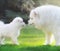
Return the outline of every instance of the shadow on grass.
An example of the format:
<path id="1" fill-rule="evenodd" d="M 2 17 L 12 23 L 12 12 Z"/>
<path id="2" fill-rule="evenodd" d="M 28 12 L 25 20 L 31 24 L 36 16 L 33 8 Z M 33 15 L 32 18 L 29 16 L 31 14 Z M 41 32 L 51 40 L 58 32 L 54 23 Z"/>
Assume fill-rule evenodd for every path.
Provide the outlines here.
<path id="1" fill-rule="evenodd" d="M 0 51 L 60 51 L 60 46 L 52 46 L 48 45 L 44 46 L 39 46 L 33 47 L 23 46 L 11 45 L 7 45 L 9 44 L 5 45 L 0 45 Z"/>

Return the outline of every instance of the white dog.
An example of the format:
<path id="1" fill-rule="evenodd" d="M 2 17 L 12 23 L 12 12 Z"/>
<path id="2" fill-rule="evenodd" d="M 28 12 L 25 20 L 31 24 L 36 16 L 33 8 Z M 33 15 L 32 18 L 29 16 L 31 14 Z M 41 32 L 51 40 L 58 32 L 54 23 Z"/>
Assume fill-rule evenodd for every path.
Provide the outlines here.
<path id="1" fill-rule="evenodd" d="M 25 23 L 24 23 L 22 18 L 18 17 L 16 17 L 11 23 L 7 24 L 3 24 L 3 22 L 1 22 L 1 25 L 4 25 L 2 26 L 0 26 L 0 44 L 1 44 L 5 43 L 3 42 L 6 37 L 8 38 L 12 38 L 10 39 L 14 42 L 13 43 L 18 45 L 19 44 L 17 40 L 18 36 L 20 35 L 20 31 L 23 25 L 24 27 Z"/>
<path id="2" fill-rule="evenodd" d="M 30 16 L 30 18 L 29 22 L 28 20 L 29 24 L 33 24 L 36 28 L 41 29 L 46 33 L 46 44 L 50 44 L 51 34 L 54 35 L 55 41 L 56 41 L 56 45 L 60 45 L 60 7 L 52 5 L 43 5 L 45 6 L 41 6 L 31 10 L 30 14 L 29 18 Z"/>

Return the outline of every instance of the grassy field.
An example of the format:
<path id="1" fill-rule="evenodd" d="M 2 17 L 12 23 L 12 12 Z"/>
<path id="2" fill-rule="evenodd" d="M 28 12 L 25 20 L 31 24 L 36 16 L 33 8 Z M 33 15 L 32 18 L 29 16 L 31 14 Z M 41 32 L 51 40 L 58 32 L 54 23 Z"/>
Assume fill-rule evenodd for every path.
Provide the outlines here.
<path id="1" fill-rule="evenodd" d="M 60 47 L 58 46 L 59 47 L 55 46 L 50 45 L 52 46 L 48 45 L 45 46 L 43 45 L 45 40 L 45 36 L 43 32 L 41 31 L 43 30 L 38 30 L 36 29 L 32 26 L 27 26 L 21 30 L 21 34 L 19 38 L 18 39 L 20 45 L 12 45 L 10 40 L 8 39 L 4 42 L 6 42 L 6 45 L 0 45 L 0 51 L 60 51 Z"/>

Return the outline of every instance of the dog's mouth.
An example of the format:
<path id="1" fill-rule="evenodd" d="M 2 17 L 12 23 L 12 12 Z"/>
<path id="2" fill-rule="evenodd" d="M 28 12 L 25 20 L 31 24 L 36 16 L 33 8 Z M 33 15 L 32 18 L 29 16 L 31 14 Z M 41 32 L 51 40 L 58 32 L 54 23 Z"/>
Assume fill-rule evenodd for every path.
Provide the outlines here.
<path id="1" fill-rule="evenodd" d="M 29 23 L 29 25 L 34 25 L 34 23 Z"/>

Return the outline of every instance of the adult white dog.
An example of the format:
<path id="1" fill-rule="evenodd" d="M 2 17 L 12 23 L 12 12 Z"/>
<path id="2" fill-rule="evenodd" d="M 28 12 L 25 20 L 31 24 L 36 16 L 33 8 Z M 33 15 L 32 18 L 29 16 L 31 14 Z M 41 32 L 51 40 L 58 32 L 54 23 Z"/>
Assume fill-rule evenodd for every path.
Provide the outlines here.
<path id="1" fill-rule="evenodd" d="M 7 38 L 11 38 L 11 39 L 13 43 L 13 44 L 17 44 L 18 45 L 19 44 L 17 38 L 19 37 L 21 28 L 23 28 L 21 27 L 25 25 L 25 22 L 24 24 L 23 19 L 19 17 L 16 17 L 12 22 L 8 24 L 4 24 L 3 22 L 0 22 L 1 26 L 0 27 L 0 44 L 4 44 L 4 39 Z"/>
<path id="2" fill-rule="evenodd" d="M 29 24 L 33 24 L 36 28 L 41 29 L 46 33 L 46 44 L 50 44 L 51 34 L 53 34 L 56 42 L 56 45 L 60 45 L 60 7 L 52 5 L 43 5 L 45 6 L 41 6 L 31 10 L 30 14 L 29 18 L 30 16 L 30 18 L 29 22 L 28 20 Z"/>

